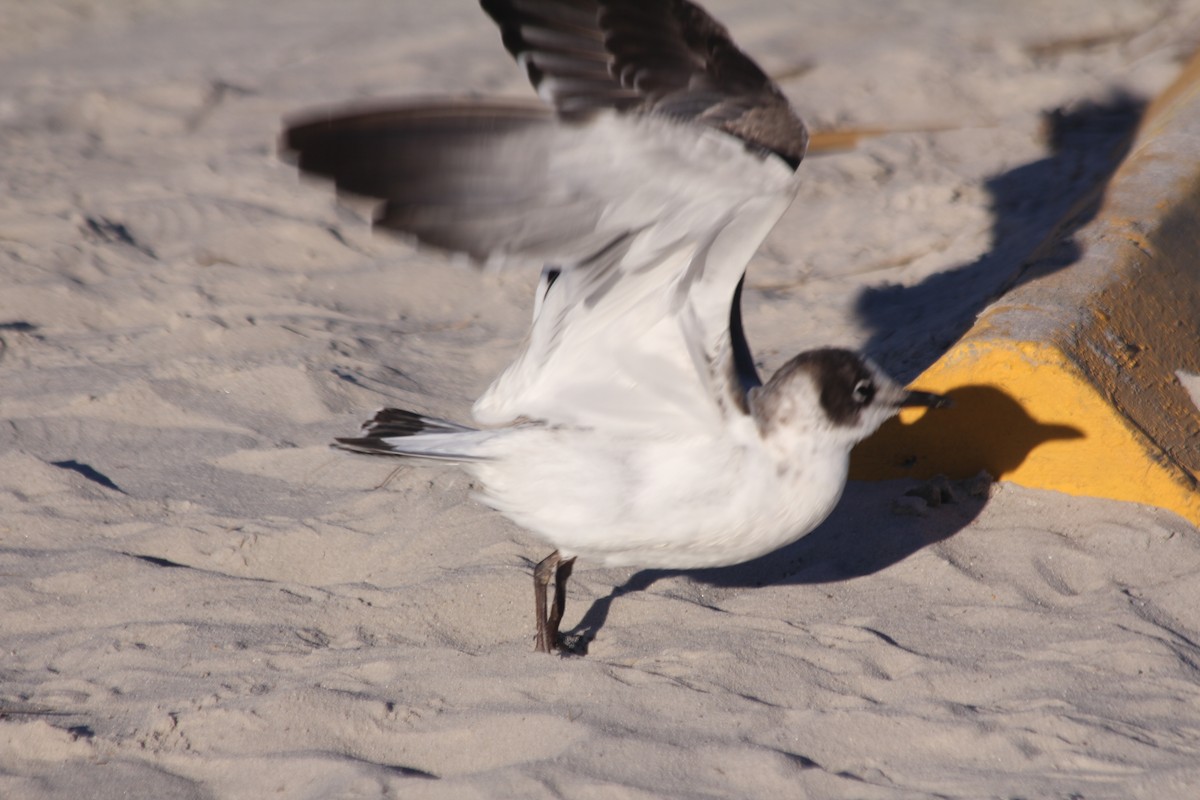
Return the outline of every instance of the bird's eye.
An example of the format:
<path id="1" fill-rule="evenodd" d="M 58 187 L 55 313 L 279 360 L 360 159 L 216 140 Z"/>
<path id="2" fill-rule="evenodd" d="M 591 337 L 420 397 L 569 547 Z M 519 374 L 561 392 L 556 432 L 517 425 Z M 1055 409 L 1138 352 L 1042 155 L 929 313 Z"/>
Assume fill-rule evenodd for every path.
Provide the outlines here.
<path id="1" fill-rule="evenodd" d="M 862 379 L 855 384 L 852 394 L 854 401 L 861 405 L 866 405 L 872 400 L 876 393 L 876 389 L 872 381 L 868 379 Z"/>

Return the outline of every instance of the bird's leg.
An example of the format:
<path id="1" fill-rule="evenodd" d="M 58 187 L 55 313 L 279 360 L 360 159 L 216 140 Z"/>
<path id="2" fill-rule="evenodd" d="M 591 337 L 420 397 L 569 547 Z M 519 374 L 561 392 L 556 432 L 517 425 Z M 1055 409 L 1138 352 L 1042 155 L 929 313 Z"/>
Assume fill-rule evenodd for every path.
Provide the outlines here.
<path id="1" fill-rule="evenodd" d="M 556 645 L 556 634 L 552 639 L 548 631 L 547 596 L 548 585 L 552 574 L 558 568 L 561 558 L 557 549 L 535 566 L 534 576 L 536 631 L 535 651 L 549 653 Z M 556 606 L 558 588 L 556 583 Z"/>
<path id="2" fill-rule="evenodd" d="M 566 596 L 566 584 L 572 572 L 575 557 L 559 561 L 555 574 L 555 590 L 554 599 L 547 622 L 547 638 L 552 648 L 559 649 L 559 628 L 565 608 Z"/>
<path id="3" fill-rule="evenodd" d="M 537 652 L 549 653 L 560 648 L 559 641 L 559 628 L 565 608 L 566 596 L 566 584 L 572 572 L 575 558 L 562 559 L 560 553 L 556 550 L 540 562 L 534 569 L 535 612 L 537 629 L 535 648 Z M 548 610 L 547 605 L 548 585 L 553 572 L 555 583 L 555 591 L 553 603 Z"/>

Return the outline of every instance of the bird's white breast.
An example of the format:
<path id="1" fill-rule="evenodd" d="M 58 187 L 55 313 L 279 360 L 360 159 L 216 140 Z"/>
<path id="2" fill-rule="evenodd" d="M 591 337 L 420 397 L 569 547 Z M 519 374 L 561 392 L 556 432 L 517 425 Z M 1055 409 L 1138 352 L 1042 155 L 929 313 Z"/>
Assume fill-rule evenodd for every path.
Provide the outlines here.
<path id="1" fill-rule="evenodd" d="M 845 482 L 847 458 L 840 448 L 823 448 L 817 439 L 783 462 L 765 447 L 748 417 L 718 434 L 660 438 L 620 437 L 575 429 L 528 428 L 496 442 L 494 460 L 470 465 L 487 487 L 483 500 L 559 549 L 565 555 L 576 555 L 608 565 L 671 568 L 698 568 L 735 564 L 761 556 L 799 538 L 821 522 L 835 506 Z"/>

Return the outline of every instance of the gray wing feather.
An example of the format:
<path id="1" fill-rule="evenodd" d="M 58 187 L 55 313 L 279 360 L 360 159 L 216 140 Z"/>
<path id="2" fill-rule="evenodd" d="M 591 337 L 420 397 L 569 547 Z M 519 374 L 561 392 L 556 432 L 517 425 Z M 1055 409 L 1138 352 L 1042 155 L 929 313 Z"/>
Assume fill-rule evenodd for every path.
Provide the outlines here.
<path id="1" fill-rule="evenodd" d="M 594 198 L 578 196 L 546 174 L 547 151 L 570 137 L 544 108 L 520 103 L 437 102 L 415 103 L 374 110 L 332 109 L 289 122 L 281 141 L 281 153 L 305 172 L 332 179 L 340 192 L 382 200 L 375 217 L 377 225 L 417 237 L 425 245 L 467 254 L 481 262 L 515 252 L 534 258 L 570 251 L 582 256 L 594 242 L 588 239 L 601 210 Z"/>
<path id="2" fill-rule="evenodd" d="M 500 27 L 503 40 L 553 111 L 522 103 L 487 101 L 419 103 L 372 109 L 334 109 L 289 122 L 280 147 L 303 171 L 333 179 L 340 191 L 380 199 L 376 224 L 491 264 L 513 260 L 546 265 L 529 340 L 518 358 L 476 403 L 476 418 L 492 423 L 523 417 L 579 422 L 617 412 L 644 391 L 690 403 L 689 384 L 724 410 L 745 407 L 745 391 L 759 382 L 741 326 L 739 299 L 744 266 L 795 194 L 792 172 L 805 151 L 807 134 L 776 85 L 734 45 L 723 27 L 688 0 L 481 0 Z M 608 392 L 604 370 L 612 385 L 641 386 L 632 392 Z M 686 341 L 662 326 L 687 327 Z"/>
<path id="3" fill-rule="evenodd" d="M 481 5 L 499 26 L 504 45 L 523 67 L 538 94 L 565 117 L 574 117 L 602 108 L 658 114 L 709 125 L 779 156 L 795 168 L 803 157 L 808 141 L 807 131 L 776 84 L 731 39 L 726 29 L 697 5 L 686 0 L 481 0 Z"/>

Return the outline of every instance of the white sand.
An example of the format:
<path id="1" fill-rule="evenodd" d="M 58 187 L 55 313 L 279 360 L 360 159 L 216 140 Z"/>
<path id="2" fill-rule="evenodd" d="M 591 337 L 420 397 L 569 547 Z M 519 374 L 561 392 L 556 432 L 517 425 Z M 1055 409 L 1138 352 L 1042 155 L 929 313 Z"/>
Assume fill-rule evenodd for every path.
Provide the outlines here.
<path id="1" fill-rule="evenodd" d="M 296 0 L 252 3 L 229 0 L 2 0 L 0 20 L 0 798 L 685 797 L 1200 797 L 1200 534 L 1166 511 L 999 485 L 990 494 L 908 516 L 894 511 L 907 483 L 855 485 L 829 522 L 801 543 L 749 566 L 689 575 L 577 568 L 566 623 L 595 637 L 584 659 L 533 654 L 529 566 L 549 549 L 469 499 L 469 479 L 454 470 L 406 468 L 385 485 L 394 463 L 332 452 L 325 446 L 383 404 L 405 404 L 461 419 L 524 333 L 527 279 L 484 277 L 380 235 L 274 157 L 280 116 L 309 106 L 361 97 L 475 91 L 529 94 L 487 20 L 469 0 Z M 950 343 L 1071 202 L 1098 178 L 1124 115 L 1075 132 L 1054 156 L 1042 131 L 1042 111 L 1154 94 L 1200 39 L 1200 0 L 1012 0 L 1007 3 L 711 0 L 710 7 L 786 89 L 814 127 L 940 128 L 868 139 L 853 151 L 809 159 L 801 197 L 754 264 L 746 308 L 750 335 L 767 370 L 808 345 L 860 345 L 908 379 Z"/>

